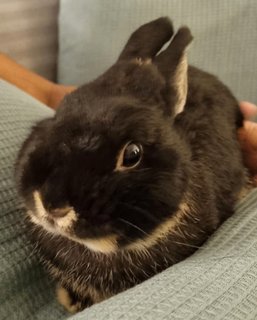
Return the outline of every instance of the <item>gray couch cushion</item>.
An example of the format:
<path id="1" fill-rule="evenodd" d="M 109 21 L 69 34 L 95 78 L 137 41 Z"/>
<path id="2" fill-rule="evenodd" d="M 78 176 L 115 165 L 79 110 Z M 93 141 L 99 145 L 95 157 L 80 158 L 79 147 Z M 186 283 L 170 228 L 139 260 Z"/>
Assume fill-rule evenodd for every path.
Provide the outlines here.
<path id="1" fill-rule="evenodd" d="M 257 2 L 253 0 L 215 0 L 157 0 L 111 0 L 107 1 L 97 0 L 61 0 L 59 24 L 59 40 L 60 44 L 58 73 L 60 82 L 67 84 L 81 84 L 93 79 L 100 74 L 115 61 L 130 33 L 141 24 L 164 15 L 170 16 L 174 22 L 176 28 L 183 24 L 187 24 L 192 30 L 195 40 L 189 51 L 189 62 L 218 75 L 227 84 L 231 87 L 238 99 L 248 100 L 257 103 L 257 69 L 256 65 L 257 57 Z"/>
<path id="2" fill-rule="evenodd" d="M 46 107 L 16 88 L 0 80 L 0 293 L 0 319 L 23 320 L 43 320 L 47 319 L 52 320 L 60 319 L 64 313 L 61 307 L 59 307 L 55 299 L 54 288 L 49 279 L 43 271 L 41 266 L 31 244 L 28 240 L 24 222 L 25 213 L 21 203 L 17 196 L 13 175 L 14 163 L 21 144 L 28 134 L 31 127 L 35 122 L 52 115 L 53 111 Z"/>

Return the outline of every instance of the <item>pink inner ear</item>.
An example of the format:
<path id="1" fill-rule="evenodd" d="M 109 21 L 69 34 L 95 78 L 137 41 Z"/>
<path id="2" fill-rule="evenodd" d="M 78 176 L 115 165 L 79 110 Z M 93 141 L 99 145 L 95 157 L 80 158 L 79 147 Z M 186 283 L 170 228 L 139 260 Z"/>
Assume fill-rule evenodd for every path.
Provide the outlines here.
<path id="1" fill-rule="evenodd" d="M 186 53 L 184 53 L 176 69 L 173 81 L 177 97 L 177 99 L 175 107 L 175 115 L 179 114 L 179 113 L 183 112 L 186 101 L 188 85 L 187 73 L 188 67 Z"/>
<path id="2" fill-rule="evenodd" d="M 176 70 L 180 63 L 184 54 L 186 49 L 191 42 L 193 38 L 190 31 L 187 27 L 181 27 L 178 31 L 173 38 L 167 48 L 155 57 L 155 62 L 159 70 L 163 75 L 167 81 L 171 79 L 175 70 Z"/>
<path id="3" fill-rule="evenodd" d="M 179 106 L 179 108 L 176 108 L 175 111 L 175 116 L 180 113 L 183 112 L 184 108 L 184 106 Z"/>
<path id="4" fill-rule="evenodd" d="M 187 70 L 188 68 L 186 56 L 186 51 L 187 47 L 191 42 L 193 38 L 190 31 L 187 27 L 182 27 L 177 32 L 167 48 L 158 55 L 156 57 L 154 61 L 161 74 L 163 75 L 167 83 L 167 85 L 172 87 L 171 94 L 174 95 L 175 93 L 175 97 L 172 97 L 172 101 L 176 101 L 174 107 L 174 102 L 172 102 L 172 108 L 174 108 L 173 112 L 174 116 L 182 112 L 183 112 L 186 101 L 187 93 Z"/>

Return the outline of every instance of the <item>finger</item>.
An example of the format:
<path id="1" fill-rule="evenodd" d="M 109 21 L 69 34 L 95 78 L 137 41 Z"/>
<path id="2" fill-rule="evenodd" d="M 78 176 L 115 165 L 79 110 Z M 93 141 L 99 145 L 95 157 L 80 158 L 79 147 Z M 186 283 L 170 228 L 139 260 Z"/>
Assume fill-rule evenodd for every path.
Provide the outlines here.
<path id="1" fill-rule="evenodd" d="M 239 138 L 242 148 L 247 149 L 256 150 L 257 152 L 257 123 L 256 123 L 249 121 L 244 121 L 244 125 L 243 128 L 239 129 L 238 134 L 239 134 Z"/>
<path id="2" fill-rule="evenodd" d="M 75 90 L 77 88 L 74 86 L 68 86 L 56 84 L 56 85 L 52 87 L 52 90 L 51 90 L 49 99 L 48 104 L 51 108 L 56 109 L 57 109 L 60 103 L 65 96 L 66 95 Z"/>
<path id="3" fill-rule="evenodd" d="M 244 121 L 244 128 L 246 132 L 246 137 L 248 141 L 252 148 L 253 149 L 257 151 L 257 123 L 250 121 Z"/>
<path id="4" fill-rule="evenodd" d="M 245 118 L 246 119 L 250 119 L 252 117 L 257 115 L 257 106 L 252 103 L 244 101 L 243 101 L 238 105 L 240 105 L 240 109 L 243 114 Z"/>
<path id="5" fill-rule="evenodd" d="M 242 128 L 238 131 L 238 135 L 243 155 L 244 162 L 252 174 L 257 174 L 257 124 L 253 122 L 249 121 L 245 121 L 244 123 L 244 127 Z"/>

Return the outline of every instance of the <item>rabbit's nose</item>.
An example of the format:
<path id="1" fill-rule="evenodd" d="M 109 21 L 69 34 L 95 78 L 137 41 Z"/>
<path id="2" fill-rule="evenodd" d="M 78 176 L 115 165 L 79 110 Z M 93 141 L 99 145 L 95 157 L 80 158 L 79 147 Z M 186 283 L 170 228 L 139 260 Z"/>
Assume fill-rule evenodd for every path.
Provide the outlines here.
<path id="1" fill-rule="evenodd" d="M 60 208 L 54 209 L 49 210 L 49 214 L 54 217 L 59 218 L 66 216 L 70 211 L 72 209 L 68 207 L 64 208 Z"/>

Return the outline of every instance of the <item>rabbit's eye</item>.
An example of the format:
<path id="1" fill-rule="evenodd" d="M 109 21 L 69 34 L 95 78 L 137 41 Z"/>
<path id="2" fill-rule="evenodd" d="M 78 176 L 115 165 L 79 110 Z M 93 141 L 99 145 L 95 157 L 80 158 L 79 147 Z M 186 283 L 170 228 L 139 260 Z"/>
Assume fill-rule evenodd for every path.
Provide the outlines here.
<path id="1" fill-rule="evenodd" d="M 137 166 L 139 163 L 142 157 L 142 146 L 139 144 L 130 142 L 124 146 L 119 155 L 116 167 L 116 170 L 121 171 L 123 171 L 127 169 L 131 169 Z"/>
<path id="2" fill-rule="evenodd" d="M 126 167 L 130 167 L 134 166 L 139 163 L 139 162 L 141 158 L 141 152 L 142 148 L 141 145 L 133 144 L 135 143 L 131 143 L 127 145 L 124 151 L 123 160 L 123 166 Z"/>

